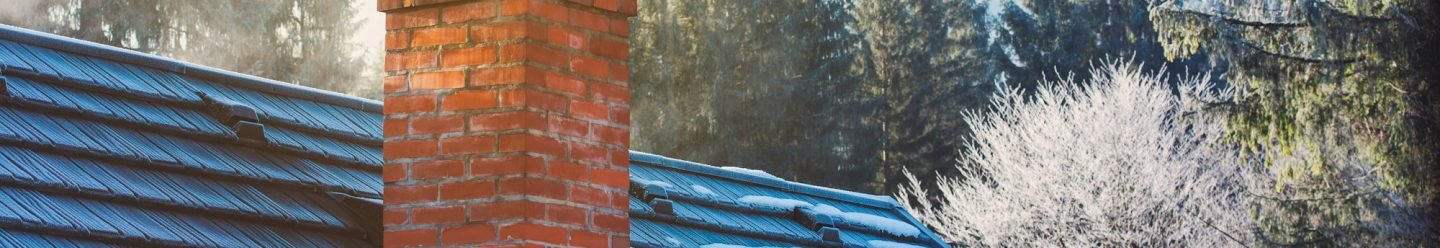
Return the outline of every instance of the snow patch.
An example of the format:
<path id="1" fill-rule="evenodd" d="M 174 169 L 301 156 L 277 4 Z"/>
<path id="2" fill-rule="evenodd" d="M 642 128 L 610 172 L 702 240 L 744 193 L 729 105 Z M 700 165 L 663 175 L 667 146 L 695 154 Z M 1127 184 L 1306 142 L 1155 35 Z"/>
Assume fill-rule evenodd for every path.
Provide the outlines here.
<path id="1" fill-rule="evenodd" d="M 918 228 L 908 223 L 893 219 L 870 214 L 854 212 L 845 212 L 829 205 L 821 204 L 813 208 L 816 212 L 834 217 L 838 220 L 853 225 L 867 227 L 871 229 L 886 232 L 895 235 L 909 237 L 921 237 L 922 233 Z"/>
<path id="2" fill-rule="evenodd" d="M 640 185 L 643 187 L 647 187 L 652 185 L 664 188 L 668 190 L 674 189 L 675 187 L 674 185 L 667 182 L 661 181 L 656 181 L 634 176 L 632 175 L 630 178 L 632 182 Z"/>
<path id="3" fill-rule="evenodd" d="M 753 207 L 767 209 L 773 211 L 791 211 L 797 207 L 814 207 L 814 205 L 810 203 L 793 199 L 778 198 L 767 196 L 748 195 L 737 199 L 741 202 Z"/>
<path id="4" fill-rule="evenodd" d="M 870 247 L 877 248 L 922 248 L 924 247 L 908 244 L 882 240 L 871 240 L 867 242 Z"/>
<path id="5" fill-rule="evenodd" d="M 737 167 L 731 167 L 727 166 L 718 168 L 733 172 L 754 176 L 763 178 L 767 178 L 774 179 L 780 181 L 785 181 L 785 180 L 775 176 L 763 171 L 745 168 Z"/>
<path id="6" fill-rule="evenodd" d="M 690 185 L 691 189 L 696 192 L 705 195 L 714 196 L 718 196 L 716 193 L 709 189 L 703 186 L 699 185 L 692 184 L 693 185 Z"/>

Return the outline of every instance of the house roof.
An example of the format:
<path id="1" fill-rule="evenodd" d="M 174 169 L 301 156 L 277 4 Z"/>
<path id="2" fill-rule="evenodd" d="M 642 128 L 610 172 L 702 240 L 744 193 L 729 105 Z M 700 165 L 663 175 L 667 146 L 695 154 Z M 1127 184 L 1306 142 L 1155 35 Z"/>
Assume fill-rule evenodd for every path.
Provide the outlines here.
<path id="1" fill-rule="evenodd" d="M 630 196 L 631 244 L 636 247 L 727 247 L 724 245 L 797 247 L 947 247 L 943 240 L 913 217 L 891 198 L 845 191 L 786 181 L 763 172 L 740 168 L 711 166 L 640 152 L 631 151 L 631 183 Z"/>
<path id="2" fill-rule="evenodd" d="M 172 246 L 347 247 L 374 246 L 380 240 L 379 199 L 381 195 L 381 105 L 376 101 L 361 99 L 0 24 L 0 136 L 0 247 Z"/>

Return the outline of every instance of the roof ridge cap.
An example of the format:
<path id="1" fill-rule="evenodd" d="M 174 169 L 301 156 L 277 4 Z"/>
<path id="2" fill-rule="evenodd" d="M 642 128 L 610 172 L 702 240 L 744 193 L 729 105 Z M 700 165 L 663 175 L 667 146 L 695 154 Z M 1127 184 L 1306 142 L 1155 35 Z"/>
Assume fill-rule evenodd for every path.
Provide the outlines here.
<path id="1" fill-rule="evenodd" d="M 698 163 L 634 150 L 630 150 L 630 160 L 677 170 L 716 176 L 728 179 L 755 184 L 789 192 L 860 204 L 872 207 L 889 208 L 901 206 L 894 199 L 886 196 L 869 194 L 825 187 L 780 179 L 756 176 L 729 170 L 716 166 Z"/>

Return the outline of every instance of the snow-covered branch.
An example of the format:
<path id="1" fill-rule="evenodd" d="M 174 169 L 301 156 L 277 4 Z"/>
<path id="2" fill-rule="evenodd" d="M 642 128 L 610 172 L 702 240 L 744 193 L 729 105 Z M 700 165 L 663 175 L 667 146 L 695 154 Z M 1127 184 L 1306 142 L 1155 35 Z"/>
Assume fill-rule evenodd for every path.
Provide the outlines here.
<path id="1" fill-rule="evenodd" d="M 965 120 L 973 125 L 974 138 L 958 165 L 961 176 L 939 179 L 940 192 L 929 194 L 911 174 L 909 185 L 897 193 L 903 205 L 951 242 L 980 246 L 1087 246 L 1192 247 L 1247 246 L 1252 239 L 1253 224 L 1242 204 L 1249 184 L 1241 182 L 1243 167 L 1233 151 L 1215 144 L 1223 132 L 1223 116 L 1200 111 L 1205 102 L 1225 101 L 1226 93 L 1213 91 L 1207 76 L 1180 80 L 1179 89 L 1172 91 L 1166 78 L 1140 72 L 1139 67 L 1123 63 L 1107 63 L 1092 71 L 1095 78 L 1085 83 L 1068 80 L 1044 83 L 1032 95 L 1013 90 L 996 98 L 991 113 L 968 113 Z"/>

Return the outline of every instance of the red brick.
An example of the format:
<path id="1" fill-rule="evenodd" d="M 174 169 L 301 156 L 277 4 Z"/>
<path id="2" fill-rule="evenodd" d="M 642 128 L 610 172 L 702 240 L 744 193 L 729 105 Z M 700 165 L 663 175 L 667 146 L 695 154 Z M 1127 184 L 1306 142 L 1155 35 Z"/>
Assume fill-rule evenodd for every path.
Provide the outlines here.
<path id="1" fill-rule="evenodd" d="M 571 190 L 569 201 L 592 206 L 603 207 L 608 206 L 609 202 L 609 192 L 602 190 L 590 187 L 578 185 L 571 185 L 570 192 Z"/>
<path id="2" fill-rule="evenodd" d="M 464 116 L 456 115 L 445 115 L 447 116 L 429 117 L 419 117 L 411 119 L 410 134 L 436 134 L 443 133 L 460 132 L 464 131 L 465 124 L 465 120 Z"/>
<path id="3" fill-rule="evenodd" d="M 481 158 L 471 160 L 471 176 L 493 176 L 516 175 L 527 172 L 528 168 L 542 168 L 542 162 L 539 158 L 520 156 L 513 156 L 509 157 Z"/>
<path id="4" fill-rule="evenodd" d="M 548 124 L 548 130 L 552 131 L 558 134 L 576 137 L 585 137 L 589 135 L 589 124 L 583 121 L 577 119 L 555 116 L 550 118 Z"/>
<path id="5" fill-rule="evenodd" d="M 605 105 L 586 100 L 574 99 L 569 104 L 569 111 L 572 115 L 585 118 L 602 120 L 606 120 L 608 116 L 608 109 Z"/>
<path id="6" fill-rule="evenodd" d="M 628 170 L 604 168 L 593 168 L 591 172 L 592 183 L 613 188 L 626 188 L 629 184 L 629 175 Z"/>
<path id="7" fill-rule="evenodd" d="M 493 108 L 497 106 L 497 101 L 498 97 L 496 92 L 492 90 L 467 90 L 465 91 L 459 91 L 445 97 L 441 107 L 445 111 L 467 110 Z"/>
<path id="8" fill-rule="evenodd" d="M 471 73 L 470 86 L 476 86 L 511 84 L 528 83 L 536 85 L 543 85 L 543 76 L 540 69 L 530 67 L 521 65 L 523 66 L 515 66 L 495 68 L 485 68 L 477 69 Z"/>
<path id="9" fill-rule="evenodd" d="M 627 64 L 619 63 L 610 63 L 610 79 L 623 86 L 628 84 L 630 77 L 630 73 L 629 68 Z"/>
<path id="10" fill-rule="evenodd" d="M 407 79 L 405 76 L 388 76 L 383 79 L 383 89 L 384 93 L 394 93 L 399 92 L 406 89 Z"/>
<path id="11" fill-rule="evenodd" d="M 382 182 L 387 183 L 395 182 L 403 180 L 407 177 L 407 166 L 403 164 L 387 164 L 382 167 Z"/>
<path id="12" fill-rule="evenodd" d="M 610 244 L 607 235 L 599 233 L 582 230 L 571 230 L 570 235 L 570 246 L 575 247 L 606 247 Z"/>
<path id="13" fill-rule="evenodd" d="M 392 31 L 386 33 L 385 40 L 385 50 L 395 50 L 409 48 L 410 46 L 410 32 L 404 31 Z"/>
<path id="14" fill-rule="evenodd" d="M 566 112 L 568 101 L 566 97 L 557 94 L 537 91 L 538 90 L 523 88 L 506 90 L 499 93 L 500 107 L 531 107 L 553 112 Z"/>
<path id="15" fill-rule="evenodd" d="M 412 34 L 411 47 L 423 47 L 439 45 L 458 44 L 466 42 L 468 38 L 467 28 L 461 27 L 437 27 L 417 30 Z"/>
<path id="16" fill-rule="evenodd" d="M 478 114 L 470 116 L 469 126 L 472 132 L 477 131 L 498 131 L 516 129 L 532 129 L 539 130 L 544 128 L 544 119 L 539 113 L 528 111 L 511 111 L 506 112 L 483 114 Z"/>
<path id="17" fill-rule="evenodd" d="M 580 50 L 586 50 L 589 46 L 589 37 L 586 35 L 567 28 L 559 27 L 550 27 L 545 41 L 564 47 Z"/>
<path id="18" fill-rule="evenodd" d="M 412 224 L 420 225 L 431 224 L 460 223 L 466 221 L 466 211 L 464 206 L 442 206 L 440 207 L 434 207 L 416 208 L 412 210 Z"/>
<path id="19" fill-rule="evenodd" d="M 409 123 L 407 119 L 385 119 L 383 123 L 383 135 L 386 137 L 392 137 L 405 136 L 409 134 Z"/>
<path id="20" fill-rule="evenodd" d="M 630 26 L 628 20 L 622 19 L 610 21 L 610 32 L 608 33 L 624 38 L 628 38 L 630 34 Z"/>
<path id="21" fill-rule="evenodd" d="M 596 38 L 598 39 L 593 39 L 591 43 L 594 47 L 591 51 L 601 56 L 621 61 L 628 61 L 629 57 L 630 49 L 629 45 L 623 41 L 618 41 L 610 39 L 606 39 Z"/>
<path id="22" fill-rule="evenodd" d="M 570 59 L 568 55 L 553 48 L 532 44 L 513 44 L 500 47 L 499 62 L 503 63 L 510 62 L 521 62 L 528 61 L 561 68 L 568 68 Z"/>
<path id="23" fill-rule="evenodd" d="M 499 136 L 499 152 L 526 152 L 556 156 L 563 156 L 567 155 L 566 145 L 553 138 L 524 133 L 518 134 L 508 134 Z"/>
<path id="24" fill-rule="evenodd" d="M 622 232 L 629 233 L 629 221 L 627 216 L 598 212 L 592 212 L 592 217 L 595 229 L 613 232 Z"/>
<path id="25" fill-rule="evenodd" d="M 567 21 L 570 9 L 561 4 L 545 1 L 540 1 L 536 2 L 532 2 L 532 8 L 530 14 L 558 23 L 563 23 Z"/>
<path id="26" fill-rule="evenodd" d="M 477 47 L 445 50 L 441 55 L 441 66 L 448 67 L 471 66 L 490 64 L 495 62 L 498 55 L 495 47 L 487 46 L 482 47 Z"/>
<path id="27" fill-rule="evenodd" d="M 609 18 L 604 15 L 576 9 L 570 10 L 570 15 L 569 24 L 600 32 L 607 32 L 609 28 Z"/>
<path id="28" fill-rule="evenodd" d="M 494 152 L 496 145 L 494 136 L 466 136 L 445 138 L 440 140 L 440 154 L 445 155 L 472 154 L 485 154 Z"/>
<path id="29" fill-rule="evenodd" d="M 436 53 L 433 51 L 416 51 L 418 52 L 395 53 L 390 54 L 385 57 L 385 71 L 395 71 L 428 68 L 432 68 L 436 66 Z"/>
<path id="30" fill-rule="evenodd" d="M 450 89 L 463 87 L 465 84 L 465 76 L 463 71 L 440 71 L 438 72 L 433 72 L 417 73 L 412 75 L 410 81 L 410 88 L 416 90 L 441 89 Z"/>
<path id="31" fill-rule="evenodd" d="M 437 233 L 435 229 L 418 229 L 416 230 L 389 230 L 385 231 L 383 239 L 383 247 L 412 247 L 432 245 L 436 243 Z"/>
<path id="32" fill-rule="evenodd" d="M 495 196 L 495 181 L 486 179 L 484 180 L 474 180 L 440 184 L 439 195 L 441 201 L 452 200 L 483 199 Z"/>
<path id="33" fill-rule="evenodd" d="M 442 20 L 447 23 L 452 23 L 461 22 L 484 19 L 488 18 L 495 17 L 499 9 L 493 1 L 482 1 L 449 6 L 442 9 Z"/>
<path id="34" fill-rule="evenodd" d="M 499 233 L 499 239 L 504 240 L 523 240 L 536 241 L 556 245 L 560 245 L 568 243 L 567 230 L 560 227 L 547 226 L 535 223 L 523 222 L 506 225 L 501 227 Z"/>
<path id="35" fill-rule="evenodd" d="M 427 94 L 425 95 L 401 96 L 391 97 L 387 97 L 384 102 L 384 114 L 414 113 L 419 112 L 434 112 L 436 105 L 436 96 Z"/>
<path id="36" fill-rule="evenodd" d="M 471 28 L 471 40 L 474 42 L 492 42 L 521 39 L 531 33 L 545 30 L 536 25 L 526 22 L 503 22 L 501 23 L 489 23 L 476 25 Z"/>
<path id="37" fill-rule="evenodd" d="M 615 123 L 626 125 L 630 125 L 630 113 L 628 108 L 620 107 L 610 108 L 611 117 L 609 120 Z"/>
<path id="38" fill-rule="evenodd" d="M 635 16 L 638 10 L 637 1 L 633 0 L 620 0 L 619 5 L 618 12 L 625 16 Z"/>
<path id="39" fill-rule="evenodd" d="M 469 224 L 469 225 L 445 228 L 441 234 L 441 241 L 443 245 L 483 243 L 496 240 L 497 228 L 491 224 Z"/>
<path id="40" fill-rule="evenodd" d="M 631 247 L 630 240 L 628 236 L 620 235 L 610 235 L 610 242 L 611 242 L 609 247 Z"/>
<path id="41" fill-rule="evenodd" d="M 609 163 L 608 156 L 608 152 L 603 146 L 581 143 L 570 143 L 571 157 L 576 160 L 592 162 L 598 164 L 605 164 Z"/>
<path id="42" fill-rule="evenodd" d="M 438 16 L 438 10 L 434 9 L 420 9 L 418 10 L 386 13 L 386 24 L 387 30 L 431 26 L 437 24 Z"/>
<path id="43" fill-rule="evenodd" d="M 619 7 L 619 0 L 595 0 L 593 6 L 602 9 L 612 11 L 618 11 Z"/>
<path id="44" fill-rule="evenodd" d="M 412 180 L 440 179 L 447 178 L 457 178 L 465 176 L 464 167 L 464 161 L 452 160 L 441 160 L 435 161 L 417 162 L 411 165 L 411 176 Z"/>
<path id="45" fill-rule="evenodd" d="M 382 217 L 383 225 L 388 226 L 394 226 L 398 225 L 403 224 L 407 221 L 408 215 L 404 209 L 384 209 Z"/>
<path id="46" fill-rule="evenodd" d="M 581 226 L 587 224 L 587 211 L 584 209 L 574 207 L 550 204 L 546 206 L 546 216 L 545 220 L 558 223 Z"/>
<path id="47" fill-rule="evenodd" d="M 618 188 L 618 191 L 609 191 L 610 197 L 610 204 L 607 208 L 618 210 L 621 212 L 625 212 L 629 210 L 629 196 L 626 190 L 625 192 L 623 188 Z"/>
<path id="48" fill-rule="evenodd" d="M 610 74 L 610 63 L 598 59 L 581 56 L 575 56 L 570 58 L 568 65 L 568 68 L 574 72 L 598 78 L 609 78 Z"/>
<path id="49" fill-rule="evenodd" d="M 592 126 L 592 128 L 596 141 L 605 144 L 609 144 L 629 147 L 629 143 L 630 137 L 628 128 L 618 128 L 598 125 Z"/>
<path id="50" fill-rule="evenodd" d="M 526 14 L 530 12 L 533 7 L 531 6 L 538 4 L 542 0 L 506 0 L 502 2 L 501 8 L 500 15 L 505 16 Z"/>
<path id="51" fill-rule="evenodd" d="M 587 166 L 575 163 L 562 161 L 550 161 L 547 170 L 546 175 L 553 178 L 581 182 L 589 181 L 589 167 Z"/>
<path id="52" fill-rule="evenodd" d="M 543 197 L 551 199 L 562 200 L 568 198 L 568 187 L 561 182 L 537 178 L 525 177 L 520 177 L 516 178 L 506 178 L 499 181 L 498 193 L 502 196 L 528 196 Z"/>
<path id="53" fill-rule="evenodd" d="M 629 153 L 628 149 L 618 149 L 616 150 L 612 150 L 610 157 L 611 161 L 611 165 L 615 166 L 624 167 L 629 167 Z"/>
<path id="54" fill-rule="evenodd" d="M 509 219 L 517 219 L 521 218 L 540 219 L 544 219 L 544 208 L 543 204 L 527 201 L 506 201 L 502 202 L 473 204 L 469 206 L 470 216 L 471 220 L 484 220 L 493 221 Z"/>
<path id="55" fill-rule="evenodd" d="M 432 156 L 436 153 L 437 149 L 435 140 L 428 140 L 387 141 L 384 144 L 382 150 L 385 159 L 406 158 L 410 158 Z"/>
<path id="56" fill-rule="evenodd" d="M 545 73 L 545 87 L 554 90 L 574 95 L 584 95 L 586 91 L 586 83 L 580 79 L 553 72 Z"/>
<path id="57" fill-rule="evenodd" d="M 433 185 L 395 186 L 389 186 L 387 185 L 383 191 L 385 204 L 388 205 L 415 203 L 432 202 L 436 200 L 437 187 Z"/>
<path id="58" fill-rule="evenodd" d="M 589 84 L 590 92 L 590 96 L 595 99 L 608 102 L 617 103 L 628 103 L 630 100 L 630 90 L 625 87 L 607 83 L 593 82 Z"/>

